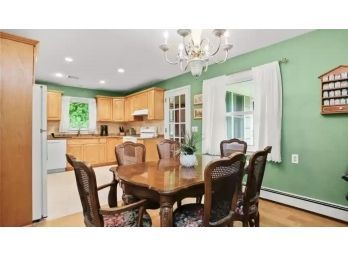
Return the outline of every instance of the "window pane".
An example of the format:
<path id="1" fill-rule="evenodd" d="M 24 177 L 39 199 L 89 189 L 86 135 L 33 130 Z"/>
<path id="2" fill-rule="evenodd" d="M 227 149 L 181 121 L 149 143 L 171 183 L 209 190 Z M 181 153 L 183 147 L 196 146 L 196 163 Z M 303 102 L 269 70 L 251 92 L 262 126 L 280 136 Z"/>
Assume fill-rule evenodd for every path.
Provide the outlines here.
<path id="1" fill-rule="evenodd" d="M 179 108 L 179 97 L 180 99 L 179 95 L 177 96 L 175 96 L 175 108 Z"/>
<path id="2" fill-rule="evenodd" d="M 185 108 L 185 95 L 184 94 L 180 96 L 180 101 L 181 99 L 180 106 L 181 108 Z"/>
<path id="3" fill-rule="evenodd" d="M 169 100 L 169 107 L 170 109 L 174 109 L 174 97 L 170 97 Z"/>
<path id="4" fill-rule="evenodd" d="M 180 120 L 181 122 L 185 122 L 185 109 L 181 109 L 183 110 L 180 110 Z"/>
<path id="5" fill-rule="evenodd" d="M 74 103 L 70 103 L 69 108 L 69 115 L 70 127 L 71 129 L 75 129 L 88 128 L 89 126 L 89 107 L 88 103 L 72 102 Z"/>
<path id="6" fill-rule="evenodd" d="M 180 126 L 181 128 L 180 135 L 181 137 L 185 137 L 185 124 L 181 124 Z"/>
<path id="7" fill-rule="evenodd" d="M 175 137 L 180 137 L 179 132 L 179 124 L 175 124 Z"/>
<path id="8" fill-rule="evenodd" d="M 179 118 L 179 110 L 175 110 L 175 122 L 179 122 L 180 121 Z"/>

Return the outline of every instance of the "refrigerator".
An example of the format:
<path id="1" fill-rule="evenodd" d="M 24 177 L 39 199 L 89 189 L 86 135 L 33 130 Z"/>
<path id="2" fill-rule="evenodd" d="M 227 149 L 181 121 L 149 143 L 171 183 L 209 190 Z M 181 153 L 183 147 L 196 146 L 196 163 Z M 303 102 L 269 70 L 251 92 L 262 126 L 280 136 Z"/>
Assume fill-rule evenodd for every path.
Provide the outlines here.
<path id="1" fill-rule="evenodd" d="M 41 220 L 43 218 L 47 217 L 47 86 L 43 85 L 33 85 L 32 120 L 32 217 L 33 221 Z"/>

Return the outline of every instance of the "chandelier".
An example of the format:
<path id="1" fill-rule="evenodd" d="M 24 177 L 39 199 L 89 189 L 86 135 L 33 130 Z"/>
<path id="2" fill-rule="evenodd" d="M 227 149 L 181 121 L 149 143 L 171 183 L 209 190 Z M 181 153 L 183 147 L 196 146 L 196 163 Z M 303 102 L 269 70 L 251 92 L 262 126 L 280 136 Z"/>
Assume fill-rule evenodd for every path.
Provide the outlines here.
<path id="1" fill-rule="evenodd" d="M 214 63 L 222 63 L 226 61 L 228 57 L 230 49 L 234 46 L 228 42 L 228 32 L 224 29 L 217 29 L 213 30 L 213 34 L 218 40 L 218 45 L 214 47 L 210 39 L 206 38 L 201 39 L 202 30 L 179 29 L 177 32 L 182 38 L 182 43 L 179 44 L 177 48 L 177 54 L 175 60 L 169 60 L 168 56 L 168 52 L 170 49 L 168 45 L 168 32 L 164 32 L 164 44 L 160 44 L 160 48 L 164 53 L 165 59 L 169 64 L 178 65 L 182 71 L 186 71 L 190 69 L 193 76 L 198 77 L 201 75 L 203 70 L 207 71 L 209 62 L 212 58 L 220 52 L 224 51 L 224 59 Z"/>

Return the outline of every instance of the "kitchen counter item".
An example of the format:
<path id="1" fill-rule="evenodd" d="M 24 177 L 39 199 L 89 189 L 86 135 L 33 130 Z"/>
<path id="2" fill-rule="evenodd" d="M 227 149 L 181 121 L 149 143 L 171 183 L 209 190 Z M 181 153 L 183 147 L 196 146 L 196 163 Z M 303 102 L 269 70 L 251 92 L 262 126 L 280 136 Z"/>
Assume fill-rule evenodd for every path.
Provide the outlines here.
<path id="1" fill-rule="evenodd" d="M 140 138 L 153 138 L 157 137 L 157 127 L 153 126 L 148 126 L 150 127 L 141 127 L 140 130 Z"/>

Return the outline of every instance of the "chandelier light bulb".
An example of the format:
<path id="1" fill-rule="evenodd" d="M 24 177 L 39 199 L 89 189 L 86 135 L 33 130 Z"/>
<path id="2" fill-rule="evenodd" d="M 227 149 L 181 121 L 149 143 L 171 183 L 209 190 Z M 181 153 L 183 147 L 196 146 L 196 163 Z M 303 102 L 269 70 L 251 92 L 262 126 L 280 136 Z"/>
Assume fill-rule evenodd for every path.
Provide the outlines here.
<path id="1" fill-rule="evenodd" d="M 191 34 L 192 36 L 192 40 L 195 46 L 199 46 L 201 39 L 201 37 L 202 29 L 194 29 Z"/>
<path id="2" fill-rule="evenodd" d="M 230 31 L 226 31 L 224 34 L 225 40 L 225 44 L 228 44 L 229 32 Z"/>

